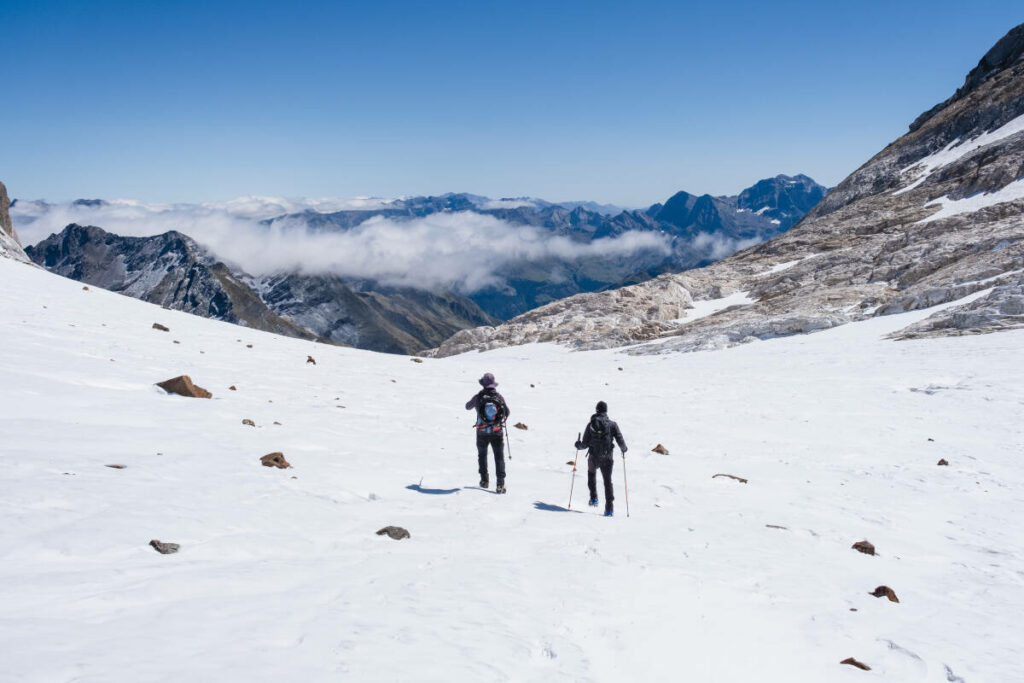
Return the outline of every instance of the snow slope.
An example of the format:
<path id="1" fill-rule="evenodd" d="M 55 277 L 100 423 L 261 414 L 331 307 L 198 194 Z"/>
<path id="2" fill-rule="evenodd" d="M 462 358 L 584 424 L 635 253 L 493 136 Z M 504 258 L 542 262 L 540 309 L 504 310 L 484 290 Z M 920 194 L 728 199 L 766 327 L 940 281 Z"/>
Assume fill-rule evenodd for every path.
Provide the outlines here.
<path id="1" fill-rule="evenodd" d="M 1022 465 L 1024 391 L 1023 332 L 901 342 L 880 339 L 936 309 L 863 321 L 819 333 L 700 353 L 641 357 L 531 345 L 423 362 L 284 338 L 168 311 L 0 258 L 0 515 L 0 680 L 5 681 L 805 681 L 1011 681 L 1024 679 L 1024 503 Z M 617 517 L 607 520 L 584 506 L 585 477 L 576 477 L 572 512 L 566 512 L 574 440 L 598 399 L 607 400 L 627 439 L 631 518 L 625 516 L 621 459 L 616 463 Z M 494 372 L 522 430 L 513 430 L 507 496 L 478 490 L 470 415 L 461 409 L 484 371 Z M 167 396 L 152 383 L 183 373 L 214 393 L 212 401 Z M 261 467 L 257 458 L 279 449 L 295 467 L 287 471 Z M 407 527 L 413 537 L 399 542 L 373 534 L 388 523 Z M 151 538 L 182 544 L 178 555 L 159 555 L 146 545 Z M 894 588 L 900 604 L 867 595 L 881 583 Z M 863 538 L 877 545 L 874 558 L 849 548 Z M 869 673 L 838 663 L 851 655 L 873 667 Z M 670 449 L 667 457 L 649 452 L 657 442 Z M 749 478 L 743 485 L 716 472 Z"/>

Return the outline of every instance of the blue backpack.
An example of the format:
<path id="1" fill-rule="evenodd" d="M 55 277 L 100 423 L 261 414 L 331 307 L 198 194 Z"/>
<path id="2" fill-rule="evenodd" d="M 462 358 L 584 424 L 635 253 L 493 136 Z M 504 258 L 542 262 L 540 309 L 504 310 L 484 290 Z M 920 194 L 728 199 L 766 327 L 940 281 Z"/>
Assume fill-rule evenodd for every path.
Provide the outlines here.
<path id="1" fill-rule="evenodd" d="M 476 428 L 480 431 L 488 433 L 496 433 L 501 431 L 504 412 L 500 399 L 495 395 L 486 393 L 481 395 L 478 401 L 477 412 L 477 419 Z"/>

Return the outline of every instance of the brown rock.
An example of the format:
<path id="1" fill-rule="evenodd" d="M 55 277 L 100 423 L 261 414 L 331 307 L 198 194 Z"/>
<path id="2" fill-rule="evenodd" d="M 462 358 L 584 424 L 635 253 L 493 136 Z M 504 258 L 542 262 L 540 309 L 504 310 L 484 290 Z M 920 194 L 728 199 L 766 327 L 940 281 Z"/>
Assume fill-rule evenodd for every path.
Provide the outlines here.
<path id="1" fill-rule="evenodd" d="M 411 538 L 410 534 L 405 528 L 394 526 L 386 526 L 376 532 L 376 535 L 386 535 L 395 540 L 400 540 L 406 538 Z"/>
<path id="2" fill-rule="evenodd" d="M 423 360 L 419 358 L 414 357 L 410 359 L 412 362 L 419 363 L 423 363 Z"/>
<path id="3" fill-rule="evenodd" d="M 576 462 L 572 461 L 567 461 L 566 464 L 570 466 L 576 466 Z"/>
<path id="4" fill-rule="evenodd" d="M 211 398 L 212 394 L 208 391 L 194 384 L 188 375 L 183 375 L 156 384 L 168 393 L 189 397 L 200 398 Z"/>
<path id="5" fill-rule="evenodd" d="M 251 348 L 249 349 L 253 348 L 253 345 L 252 344 L 248 344 L 247 343 L 246 348 Z"/>
<path id="6" fill-rule="evenodd" d="M 875 555 L 875 547 L 868 541 L 865 540 L 854 543 L 851 547 L 856 550 L 862 553 L 870 555 Z"/>
<path id="7" fill-rule="evenodd" d="M 724 477 L 732 479 L 744 484 L 749 483 L 747 479 L 729 474 L 723 474 L 721 473 L 713 475 L 713 478 Z"/>
<path id="8" fill-rule="evenodd" d="M 279 452 L 274 452 L 261 457 L 261 462 L 263 466 L 270 467 L 276 467 L 282 469 L 291 467 L 290 463 L 288 463 L 283 454 Z"/>
<path id="9" fill-rule="evenodd" d="M 180 341 L 178 340 L 173 340 L 173 343 L 176 344 L 180 344 Z"/>
<path id="10" fill-rule="evenodd" d="M 237 389 L 235 385 L 231 385 L 229 388 L 230 391 L 237 391 Z"/>
<path id="11" fill-rule="evenodd" d="M 306 363 L 315 365 L 317 364 L 315 359 L 310 355 L 309 356 L 308 354 Z"/>
<path id="12" fill-rule="evenodd" d="M 89 291 L 90 288 L 87 286 L 83 286 L 82 289 L 84 291 Z"/>
<path id="13" fill-rule="evenodd" d="M 127 465 L 119 464 L 109 464 L 104 466 L 115 469 L 125 469 Z"/>
<path id="14" fill-rule="evenodd" d="M 247 418 L 242 420 L 242 424 L 245 425 L 254 427 L 256 426 L 253 420 Z"/>
<path id="15" fill-rule="evenodd" d="M 890 601 L 896 603 L 900 602 L 894 591 L 889 586 L 881 585 L 871 592 L 869 594 L 875 597 L 886 597 Z"/>
<path id="16" fill-rule="evenodd" d="M 175 543 L 166 543 L 155 539 L 150 541 L 149 545 L 162 554 L 170 554 L 177 553 L 180 548 L 180 545 Z"/>
<path id="17" fill-rule="evenodd" d="M 160 331 L 169 332 L 169 328 L 159 323 L 153 323 L 152 328 Z"/>
<path id="18" fill-rule="evenodd" d="M 839 663 L 853 666 L 863 670 L 868 671 L 872 669 L 869 666 L 859 661 L 852 657 L 843 660 Z"/>
<path id="19" fill-rule="evenodd" d="M 657 453 L 664 455 L 668 455 L 669 451 L 665 447 L 659 443 L 651 451 Z"/>
<path id="20" fill-rule="evenodd" d="M 947 460 L 945 459 L 940 459 L 937 464 L 939 466 L 948 466 L 949 464 Z"/>
<path id="21" fill-rule="evenodd" d="M 514 425 L 515 428 L 522 430 L 528 430 L 528 426 L 523 423 L 519 422 Z"/>
<path id="22" fill-rule="evenodd" d="M 274 421 L 273 424 L 276 425 L 281 426 L 282 422 L 281 424 L 279 421 Z"/>

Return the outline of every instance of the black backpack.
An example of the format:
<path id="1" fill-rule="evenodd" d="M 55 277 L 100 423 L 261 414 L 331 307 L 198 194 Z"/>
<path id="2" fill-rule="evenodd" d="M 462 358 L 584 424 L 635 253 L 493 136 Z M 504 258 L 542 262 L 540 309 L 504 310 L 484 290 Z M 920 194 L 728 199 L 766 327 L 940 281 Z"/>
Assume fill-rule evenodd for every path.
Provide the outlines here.
<path id="1" fill-rule="evenodd" d="M 502 422 L 504 418 L 504 407 L 499 397 L 493 393 L 482 393 L 478 400 L 477 411 L 477 429 L 489 433 L 500 432 Z"/>
<path id="2" fill-rule="evenodd" d="M 590 439 L 587 445 L 592 453 L 599 456 L 607 456 L 612 454 L 614 448 L 612 430 L 612 424 L 609 418 L 604 414 L 596 414 L 591 419 L 589 427 L 590 429 Z"/>

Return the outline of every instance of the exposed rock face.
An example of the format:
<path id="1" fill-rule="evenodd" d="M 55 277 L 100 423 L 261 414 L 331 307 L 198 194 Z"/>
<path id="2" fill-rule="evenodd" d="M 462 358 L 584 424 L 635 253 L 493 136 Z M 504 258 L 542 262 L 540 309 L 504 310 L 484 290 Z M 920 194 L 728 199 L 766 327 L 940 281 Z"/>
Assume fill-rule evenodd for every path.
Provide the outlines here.
<path id="1" fill-rule="evenodd" d="M 254 282 L 254 288 L 260 292 L 267 305 L 276 313 L 296 322 L 324 339 L 338 344 L 391 353 L 411 354 L 427 346 L 439 344 L 460 329 L 497 322 L 466 297 L 443 291 L 430 292 L 416 289 L 383 287 L 372 283 L 348 281 L 336 276 L 286 274 L 261 279 Z"/>
<path id="2" fill-rule="evenodd" d="M 396 526 L 387 526 L 375 532 L 378 535 L 386 535 L 395 540 L 400 540 L 411 537 L 410 533 L 404 528 Z"/>
<path id="3" fill-rule="evenodd" d="M 908 134 L 890 144 L 826 195 L 797 226 L 774 239 L 708 266 L 609 292 L 576 296 L 529 312 L 497 327 L 460 331 L 432 353 L 438 356 L 550 340 L 582 349 L 637 345 L 629 352 L 640 354 L 720 348 L 759 339 L 813 332 L 854 321 L 951 302 L 994 287 L 984 298 L 942 312 L 896 335 L 900 338 L 977 333 L 1020 327 L 1024 271 L 1024 27 L 1017 27 L 995 46 L 954 96 L 918 119 Z"/>
<path id="4" fill-rule="evenodd" d="M 9 212 L 10 202 L 5 185 L 0 181 L 0 256 L 28 262 L 28 258 L 22 249 L 20 242 L 12 224 Z"/>
<path id="5" fill-rule="evenodd" d="M 180 544 L 174 543 L 164 542 L 154 539 L 150 541 L 149 545 L 162 554 L 173 554 L 178 552 L 180 548 Z"/>
<path id="6" fill-rule="evenodd" d="M 402 199 L 373 210 L 349 210 L 326 214 L 305 213 L 282 217 L 274 220 L 300 220 L 320 231 L 347 231 L 374 217 L 403 221 L 446 212 L 468 212 L 493 217 L 515 225 L 532 226 L 544 232 L 582 244 L 632 231 L 653 232 L 666 239 L 667 249 L 648 249 L 625 255 L 560 258 L 511 263 L 495 274 L 503 284 L 467 295 L 488 315 L 504 320 L 534 308 L 571 295 L 645 281 L 661 273 L 705 265 L 746 246 L 772 238 L 793 226 L 828 190 L 802 174 L 792 177 L 782 175 L 760 181 L 738 195 L 717 197 L 679 192 L 663 203 L 638 211 L 615 211 L 573 203 L 559 204 L 536 199 L 497 200 L 462 193 Z"/>
<path id="7" fill-rule="evenodd" d="M 96 226 L 68 225 L 59 235 L 53 235 L 26 251 L 33 261 L 60 275 L 174 309 L 290 336 L 312 339 L 317 335 L 272 312 L 242 279 L 187 236 L 175 231 L 145 238 L 123 237 L 109 233 Z"/>
<path id="8" fill-rule="evenodd" d="M 851 547 L 856 550 L 864 554 L 875 555 L 875 548 L 871 542 L 865 540 L 863 541 L 859 541 L 853 544 Z"/>
<path id="9" fill-rule="evenodd" d="M 284 469 L 291 467 L 290 463 L 284 457 L 283 453 L 278 452 L 274 452 L 261 457 L 261 462 L 263 466 Z"/>
<path id="10" fill-rule="evenodd" d="M 220 261 L 189 237 L 175 231 L 144 238 L 120 237 L 96 227 L 73 224 L 27 250 L 33 261 L 61 275 L 170 308 L 284 335 L 394 353 L 412 353 L 424 347 L 436 345 L 460 329 L 497 322 L 464 297 L 450 293 L 388 288 L 360 290 L 367 283 L 353 283 L 331 276 L 286 275 L 256 279 Z"/>
<path id="11" fill-rule="evenodd" d="M 880 585 L 873 591 L 869 593 L 871 595 L 875 597 L 885 597 L 890 601 L 896 603 L 900 602 L 893 589 L 884 585 Z"/>
<path id="12" fill-rule="evenodd" d="M 194 384 L 188 375 L 183 375 L 156 384 L 168 393 L 180 395 L 185 397 L 202 398 L 211 398 L 213 394 L 205 389 Z"/>

